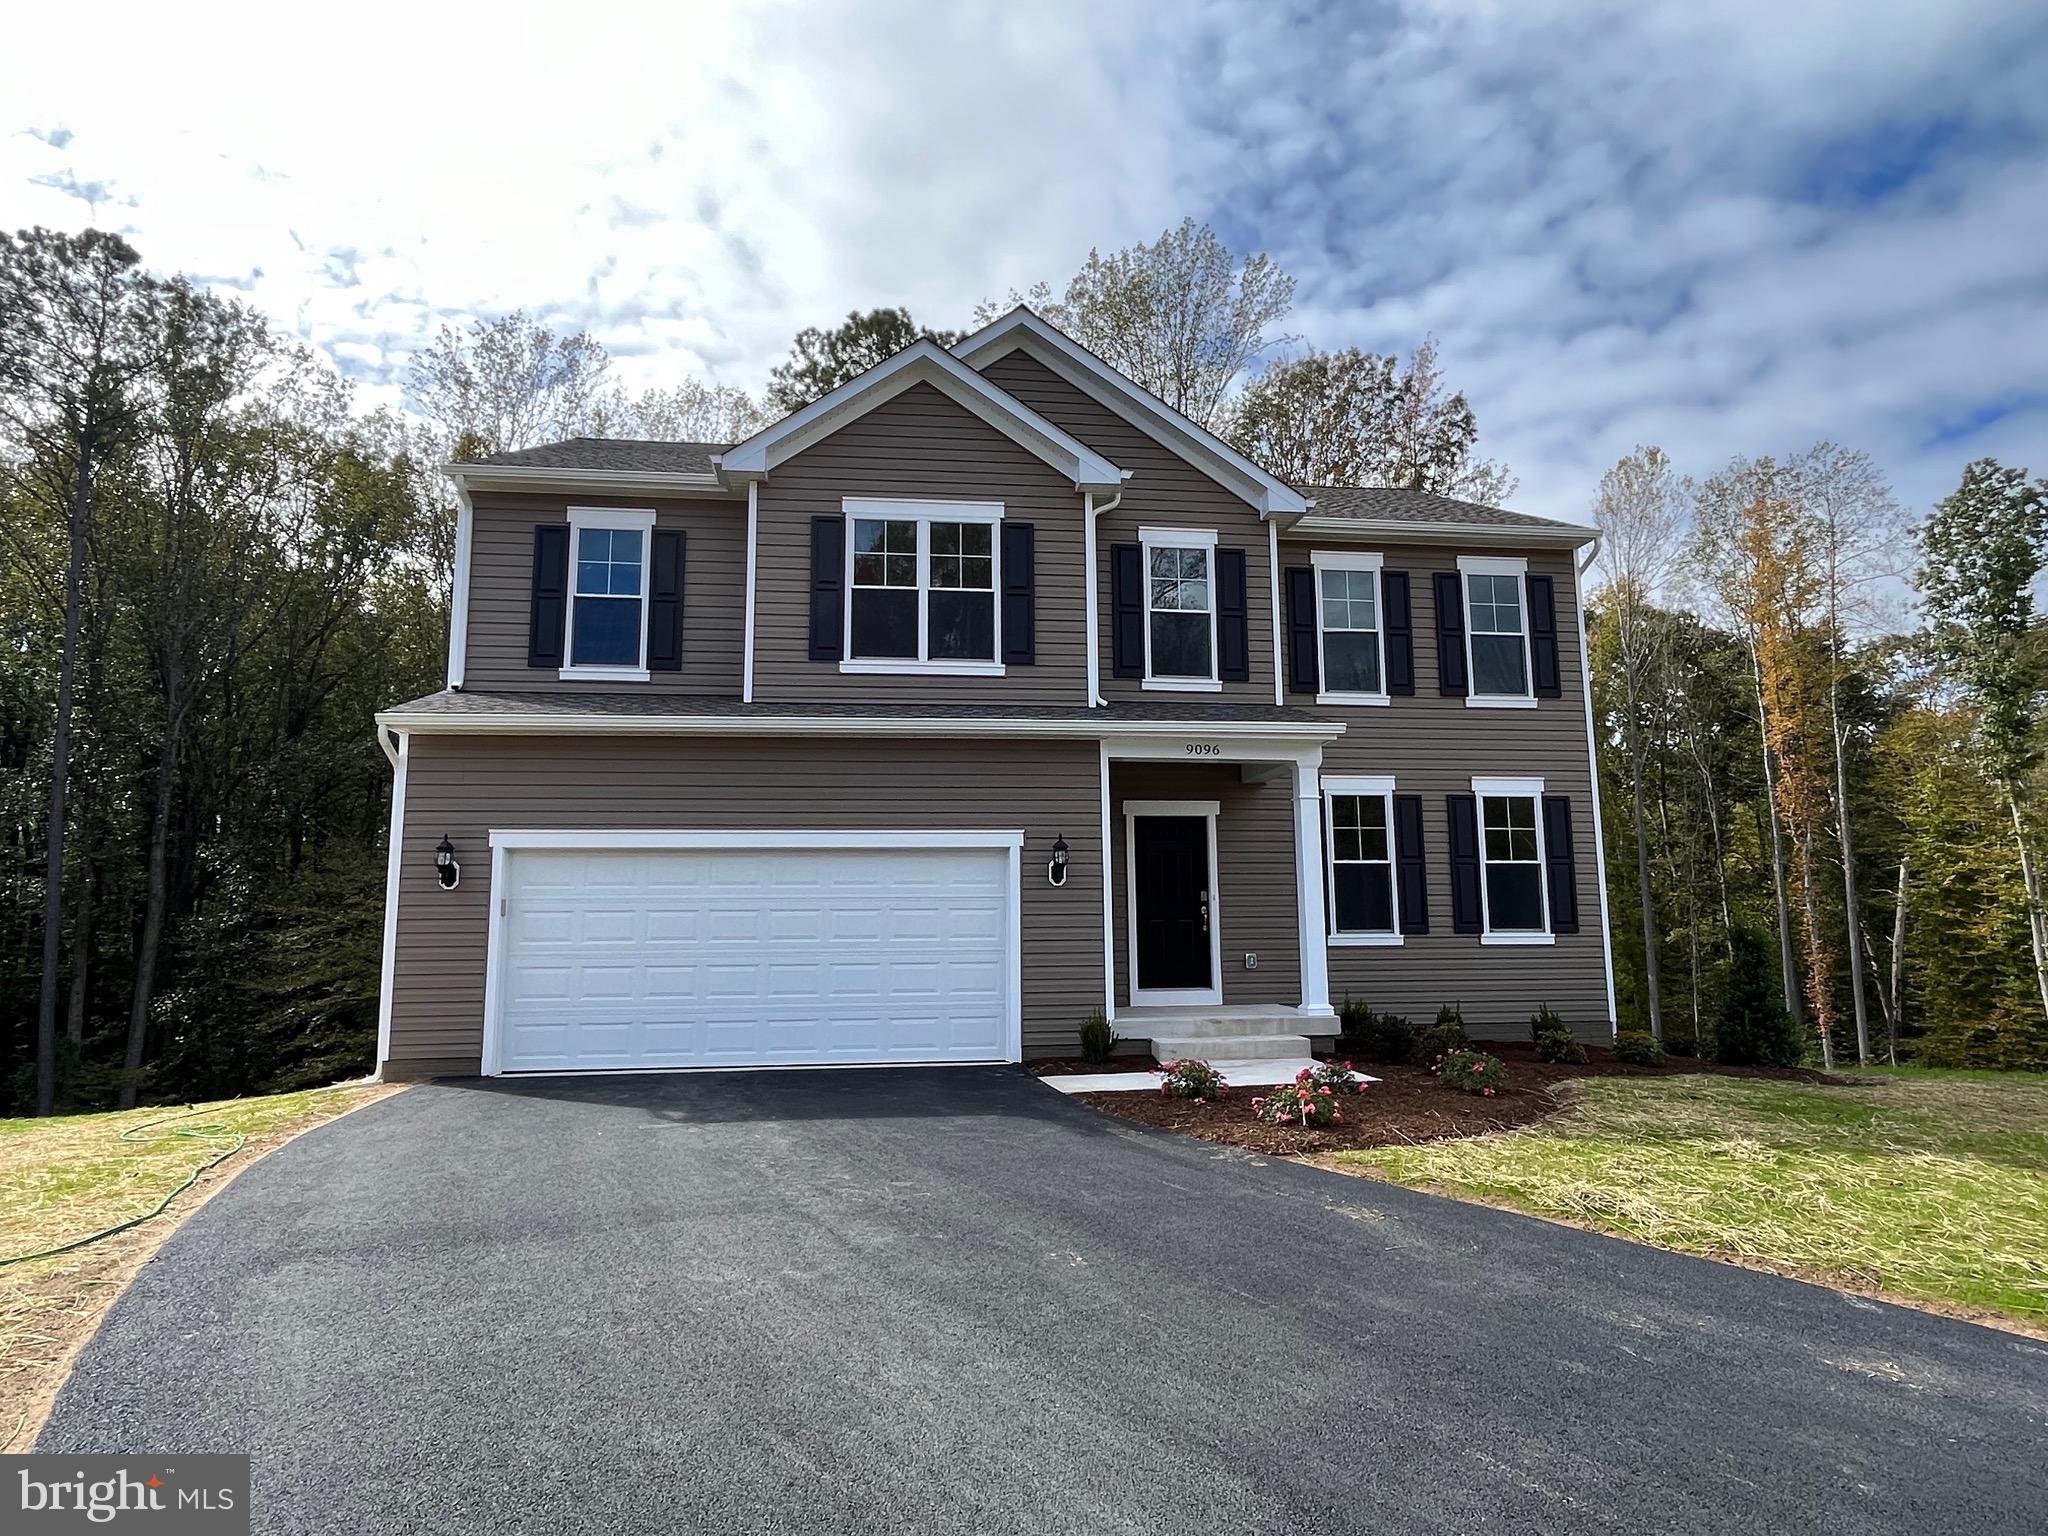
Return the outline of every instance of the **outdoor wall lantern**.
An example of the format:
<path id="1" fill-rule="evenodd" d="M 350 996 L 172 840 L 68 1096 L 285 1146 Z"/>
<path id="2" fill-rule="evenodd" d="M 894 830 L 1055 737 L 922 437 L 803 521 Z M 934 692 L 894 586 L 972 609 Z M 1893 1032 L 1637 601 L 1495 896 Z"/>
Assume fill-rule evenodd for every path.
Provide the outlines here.
<path id="1" fill-rule="evenodd" d="M 460 866 L 455 857 L 455 849 L 449 837 L 445 835 L 435 849 L 435 861 L 439 883 L 443 889 L 454 889 L 460 883 Z"/>
<path id="2" fill-rule="evenodd" d="M 1055 887 L 1063 886 L 1066 882 L 1070 857 L 1069 846 L 1063 836 L 1056 837 L 1047 866 L 1048 883 Z"/>

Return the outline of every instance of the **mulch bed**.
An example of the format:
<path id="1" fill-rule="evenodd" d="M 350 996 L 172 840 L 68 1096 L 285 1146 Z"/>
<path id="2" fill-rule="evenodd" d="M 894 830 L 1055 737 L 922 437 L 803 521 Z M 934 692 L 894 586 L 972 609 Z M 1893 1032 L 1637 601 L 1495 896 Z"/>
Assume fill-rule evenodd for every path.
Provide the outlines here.
<path id="1" fill-rule="evenodd" d="M 1742 1068 L 1675 1059 L 1654 1067 L 1619 1063 L 1608 1050 L 1591 1049 L 1587 1064 L 1540 1063 L 1527 1043 L 1476 1042 L 1477 1047 L 1497 1056 L 1508 1069 L 1510 1085 L 1490 1100 L 1445 1088 L 1423 1066 L 1374 1064 L 1352 1058 L 1357 1069 L 1381 1080 L 1345 1103 L 1346 1123 L 1324 1128 L 1269 1126 L 1252 1119 L 1250 1100 L 1271 1090 L 1258 1087 L 1236 1087 L 1220 1102 L 1170 1099 L 1154 1091 L 1078 1094 L 1076 1101 L 1126 1119 L 1266 1155 L 1312 1157 L 1345 1150 L 1416 1143 L 1513 1129 L 1534 1122 L 1565 1107 L 1551 1089 L 1560 1082 L 1597 1076 L 1657 1077 L 1701 1073 L 1847 1086 L 1846 1080 L 1804 1068 Z"/>
<path id="2" fill-rule="evenodd" d="M 1092 1063 L 1080 1058 L 1065 1058 L 1034 1060 L 1025 1064 L 1027 1071 L 1036 1076 L 1087 1074 L 1102 1074 L 1126 1072 L 1151 1072 L 1157 1065 L 1153 1056 L 1147 1053 L 1117 1054 L 1102 1063 Z"/>

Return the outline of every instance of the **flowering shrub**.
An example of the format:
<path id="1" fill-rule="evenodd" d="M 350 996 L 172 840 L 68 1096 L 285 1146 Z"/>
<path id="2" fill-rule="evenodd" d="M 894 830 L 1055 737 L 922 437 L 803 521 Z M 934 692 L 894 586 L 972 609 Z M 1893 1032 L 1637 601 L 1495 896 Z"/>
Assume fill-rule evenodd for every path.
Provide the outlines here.
<path id="1" fill-rule="evenodd" d="M 1297 1124 L 1307 1128 L 1341 1123 L 1344 1118 L 1338 1092 L 1326 1083 L 1318 1083 L 1316 1069 L 1304 1068 L 1294 1082 L 1276 1087 L 1270 1094 L 1252 1099 L 1254 1117 L 1266 1124 Z"/>
<path id="2" fill-rule="evenodd" d="M 1161 1077 L 1160 1090 L 1163 1095 L 1174 1098 L 1212 1100 L 1226 1096 L 1230 1088 L 1223 1076 L 1205 1060 L 1183 1059 L 1156 1069 Z"/>
<path id="3" fill-rule="evenodd" d="M 1452 1052 L 1443 1057 L 1436 1070 L 1442 1085 L 1485 1097 L 1492 1097 L 1507 1084 L 1507 1074 L 1504 1066 L 1496 1057 L 1480 1051 L 1465 1049 Z"/>
<path id="4" fill-rule="evenodd" d="M 1364 1091 L 1366 1084 L 1355 1072 L 1350 1060 L 1334 1061 L 1319 1061 L 1310 1071 L 1314 1084 L 1319 1088 L 1327 1087 L 1336 1095 L 1356 1094 Z"/>

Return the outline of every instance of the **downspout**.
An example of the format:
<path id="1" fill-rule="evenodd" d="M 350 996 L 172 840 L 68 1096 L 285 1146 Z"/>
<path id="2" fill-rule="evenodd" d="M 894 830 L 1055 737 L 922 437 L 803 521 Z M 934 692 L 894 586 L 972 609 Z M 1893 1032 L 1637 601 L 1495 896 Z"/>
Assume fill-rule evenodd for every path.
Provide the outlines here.
<path id="1" fill-rule="evenodd" d="M 447 653 L 447 686 L 454 691 L 463 687 L 466 668 L 466 647 L 474 520 L 473 502 L 460 471 L 450 470 L 448 474 L 454 485 L 458 506 L 450 612 L 450 629 Z"/>
<path id="2" fill-rule="evenodd" d="M 386 901 L 382 942 L 376 1057 L 372 1076 L 381 1080 L 391 1049 L 399 892 L 401 881 L 410 736 L 406 733 L 390 732 L 379 726 L 376 739 L 394 768 L 387 860 Z"/>
<path id="3" fill-rule="evenodd" d="M 1585 579 L 1599 553 L 1600 541 L 1597 536 L 1587 545 L 1584 559 L 1576 562 L 1575 597 L 1585 713 L 1595 852 L 1599 886 L 1603 952 L 1611 1033 L 1618 1029 L 1607 871 L 1604 841 L 1604 825 L 1592 699 L 1592 672 L 1585 617 Z"/>
<path id="4" fill-rule="evenodd" d="M 1285 673 L 1282 656 L 1283 637 L 1281 611 L 1281 593 L 1277 525 L 1269 518 L 1269 565 L 1272 644 L 1272 659 L 1276 707 L 1285 707 Z"/>
<path id="5" fill-rule="evenodd" d="M 747 543 L 745 564 L 744 621 L 742 703 L 751 703 L 753 698 L 755 659 L 755 618 L 757 575 L 758 523 L 758 481 L 749 481 L 748 486 Z"/>
<path id="6" fill-rule="evenodd" d="M 1086 660 L 1086 682 L 1089 708 L 1106 707 L 1106 701 L 1100 694 L 1099 650 L 1100 646 L 1099 623 L 1097 518 L 1114 510 L 1122 503 L 1124 492 L 1120 486 L 1117 493 L 1106 502 L 1098 504 L 1092 491 L 1085 494 L 1084 539 L 1085 578 L 1084 583 L 1085 624 L 1087 629 Z M 1123 478 L 1128 479 L 1131 472 L 1126 471 Z"/>

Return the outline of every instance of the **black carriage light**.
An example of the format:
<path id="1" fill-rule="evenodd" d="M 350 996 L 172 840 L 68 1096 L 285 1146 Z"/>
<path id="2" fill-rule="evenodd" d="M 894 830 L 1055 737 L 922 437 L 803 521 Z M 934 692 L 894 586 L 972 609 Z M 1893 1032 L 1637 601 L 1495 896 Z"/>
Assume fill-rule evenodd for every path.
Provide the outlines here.
<path id="1" fill-rule="evenodd" d="M 1066 881 L 1070 859 L 1069 846 L 1063 836 L 1056 837 L 1047 866 L 1047 877 L 1050 884 L 1056 887 L 1063 886 Z"/>
<path id="2" fill-rule="evenodd" d="M 445 835 L 435 849 L 435 861 L 439 883 L 443 889 L 453 889 L 459 884 L 461 868 L 455 857 L 455 849 L 449 837 Z"/>

